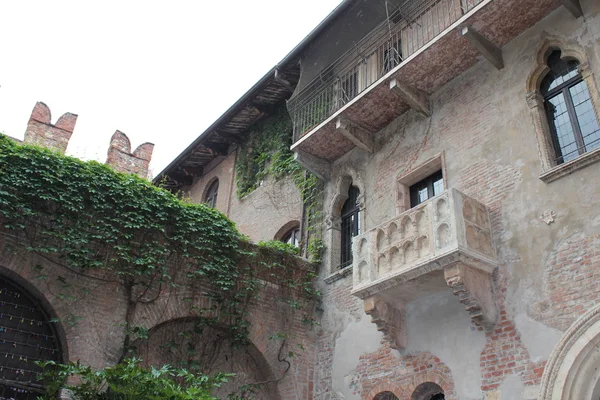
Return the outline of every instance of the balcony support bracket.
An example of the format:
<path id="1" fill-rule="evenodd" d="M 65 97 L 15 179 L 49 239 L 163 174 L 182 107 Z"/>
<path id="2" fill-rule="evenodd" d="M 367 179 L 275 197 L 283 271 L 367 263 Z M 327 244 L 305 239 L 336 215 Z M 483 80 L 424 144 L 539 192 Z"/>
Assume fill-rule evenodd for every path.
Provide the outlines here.
<path id="1" fill-rule="evenodd" d="M 496 46 L 470 26 L 464 26 L 461 31 L 462 36 L 469 41 L 470 44 L 489 62 L 499 70 L 503 69 L 504 65 L 502 53 L 502 50 Z M 576 1 L 578 0 L 571 0 Z"/>
<path id="2" fill-rule="evenodd" d="M 299 150 L 294 150 L 294 160 L 317 176 L 320 179 L 324 181 L 329 181 L 331 174 L 331 164 L 325 160 L 321 159 L 309 154 Z"/>
<path id="3" fill-rule="evenodd" d="M 473 323 L 480 330 L 492 330 L 498 319 L 498 310 L 496 304 L 493 287 L 492 275 L 487 272 L 480 269 L 476 269 L 459 262 L 444 269 L 444 276 L 447 284 L 453 291 L 454 295 L 458 296 L 459 302 L 463 304 L 470 316 Z"/>
<path id="4" fill-rule="evenodd" d="M 407 334 L 404 312 L 390 304 L 379 296 L 372 296 L 364 299 L 364 307 L 365 313 L 371 316 L 372 322 L 376 324 L 377 330 L 383 332 L 385 340 L 389 342 L 391 348 L 398 350 L 405 349 Z"/>
<path id="5" fill-rule="evenodd" d="M 342 116 L 336 120 L 336 130 L 349 140 L 356 146 L 369 153 L 372 153 L 374 150 L 374 142 L 372 134 L 367 131 L 363 128 L 344 118 Z"/>
<path id="6" fill-rule="evenodd" d="M 569 12 L 576 18 L 583 16 L 583 13 L 579 0 L 562 0 L 562 3 Z"/>
<path id="7" fill-rule="evenodd" d="M 403 101 L 404 101 L 413 109 L 418 113 L 425 118 L 431 116 L 431 110 L 429 98 L 426 93 L 405 83 L 401 82 L 398 79 L 392 78 L 389 85 L 391 91 Z"/>

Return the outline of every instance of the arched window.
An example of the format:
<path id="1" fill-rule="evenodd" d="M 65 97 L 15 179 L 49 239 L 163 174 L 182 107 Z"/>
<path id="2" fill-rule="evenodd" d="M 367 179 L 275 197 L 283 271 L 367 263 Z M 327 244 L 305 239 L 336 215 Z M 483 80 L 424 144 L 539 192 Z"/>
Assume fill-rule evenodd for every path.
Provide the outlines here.
<path id="1" fill-rule="evenodd" d="M 210 185 L 206 193 L 205 199 L 204 202 L 209 206 L 213 208 L 215 208 L 217 203 L 217 199 L 219 183 L 218 179 L 215 179 Z"/>
<path id="2" fill-rule="evenodd" d="M 360 234 L 360 208 L 358 202 L 360 191 L 356 186 L 350 186 L 347 199 L 343 205 L 341 211 L 341 261 L 340 268 L 343 268 L 352 264 L 352 238 Z"/>
<path id="3" fill-rule="evenodd" d="M 39 306 L 39 302 L 29 296 L 23 289 L 6 279 L 0 276 L 0 399 L 8 399 L 23 400 L 36 399 L 43 391 L 42 383 L 38 378 L 38 374 L 43 371 L 34 362 L 50 360 L 58 362 L 63 362 L 58 339 L 53 326 L 45 312 Z"/>
<path id="4" fill-rule="evenodd" d="M 587 84 L 578 70 L 579 62 L 573 59 L 569 60 L 561 60 L 561 50 L 555 50 L 546 58 L 549 71 L 542 81 L 540 87 L 540 93 L 544 99 L 545 109 L 556 155 L 556 164 L 560 164 L 571 160 L 600 146 L 600 129 L 589 93 Z"/>
<path id="5" fill-rule="evenodd" d="M 299 247 L 300 241 L 300 229 L 299 227 L 295 227 L 282 236 L 281 240 L 282 242 L 290 244 L 296 247 Z"/>

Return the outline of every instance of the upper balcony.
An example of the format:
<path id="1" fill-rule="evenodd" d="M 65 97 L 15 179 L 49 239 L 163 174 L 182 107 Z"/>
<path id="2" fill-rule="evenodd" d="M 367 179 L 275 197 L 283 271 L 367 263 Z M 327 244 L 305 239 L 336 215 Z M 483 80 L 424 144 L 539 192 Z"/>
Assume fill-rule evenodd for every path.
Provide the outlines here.
<path id="1" fill-rule="evenodd" d="M 492 274 L 498 263 L 492 240 L 489 212 L 486 206 L 455 189 L 449 190 L 401 214 L 389 221 L 355 238 L 353 244 L 353 294 L 365 300 L 365 311 L 373 316 L 375 304 L 380 301 L 384 301 L 386 310 L 401 309 L 403 305 L 419 297 L 451 288 L 465 306 L 475 324 L 482 329 L 489 329 L 496 323 L 497 313 L 493 293 Z M 380 317 L 375 322 L 382 322 Z"/>
<path id="2" fill-rule="evenodd" d="M 287 103 L 294 125 L 294 142 L 291 149 L 300 155 L 306 154 L 328 162 L 332 162 L 356 146 L 372 153 L 375 133 L 412 107 L 426 117 L 430 112 L 428 96 L 475 64 L 482 56 L 499 69 L 503 67 L 502 47 L 562 4 L 578 17 L 578 0 L 409 0 L 388 19 L 325 70 Z"/>

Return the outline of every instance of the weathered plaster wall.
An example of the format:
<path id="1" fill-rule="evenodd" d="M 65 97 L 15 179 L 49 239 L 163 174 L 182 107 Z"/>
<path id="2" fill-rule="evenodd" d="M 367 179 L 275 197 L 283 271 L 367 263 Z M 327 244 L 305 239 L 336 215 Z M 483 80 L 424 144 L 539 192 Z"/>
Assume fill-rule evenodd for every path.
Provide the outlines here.
<path id="1" fill-rule="evenodd" d="M 237 228 L 244 234 L 250 237 L 251 241 L 273 240 L 280 229 L 289 222 L 301 220 L 303 207 L 300 193 L 291 179 L 285 178 L 277 181 L 268 176 L 258 188 L 241 200 L 237 198 L 235 176 L 235 152 L 224 158 L 217 160 L 208 166 L 204 176 L 194 183 L 189 190 L 191 200 L 197 204 L 204 200 L 208 186 L 213 182 L 215 178 L 219 179 L 219 188 L 216 208 L 225 214 L 236 223 Z"/>
<path id="2" fill-rule="evenodd" d="M 350 295 L 352 277 L 348 276 L 330 284 L 320 283 L 325 309 L 317 350 L 318 358 L 315 398 L 373 399 L 372 387 L 396 386 L 403 379 L 413 379 L 417 371 L 404 368 L 408 361 L 427 353 L 439 360 L 439 368 L 434 362 L 424 367 L 436 371 L 432 378 L 449 381 L 446 394 L 461 399 L 502 398 L 534 398 L 546 361 L 564 331 L 580 315 L 600 300 L 600 290 L 596 284 L 599 265 L 600 224 L 596 215 L 600 205 L 600 186 L 597 179 L 599 164 L 586 167 L 549 184 L 539 180 L 541 169 L 530 110 L 526 102 L 526 79 L 535 65 L 535 55 L 545 37 L 552 36 L 584 48 L 597 84 L 600 74 L 600 4 L 593 0 L 583 0 L 584 18 L 576 19 L 562 7 L 503 48 L 505 68 L 499 71 L 483 61 L 432 95 L 432 117 L 423 119 L 410 111 L 376 134 L 379 150 L 369 155 L 355 148 L 335 163 L 331 180 L 326 186 L 325 210 L 329 210 L 335 194 L 337 181 L 352 169 L 364 183 L 365 208 L 362 230 L 367 231 L 396 215 L 396 178 L 443 151 L 445 156 L 447 186 L 456 188 L 487 205 L 491 212 L 494 241 L 501 265 L 495 276 L 495 290 L 501 318 L 492 332 L 474 331 L 464 307 L 448 292 L 421 299 L 405 306 L 408 331 L 408 346 L 404 352 L 389 349 L 363 315 L 362 304 Z M 539 218 L 547 209 L 556 212 L 555 222 L 547 224 Z M 328 276 L 335 261 L 330 259 L 322 269 L 321 278 Z M 359 344 L 348 346 L 350 336 Z"/>

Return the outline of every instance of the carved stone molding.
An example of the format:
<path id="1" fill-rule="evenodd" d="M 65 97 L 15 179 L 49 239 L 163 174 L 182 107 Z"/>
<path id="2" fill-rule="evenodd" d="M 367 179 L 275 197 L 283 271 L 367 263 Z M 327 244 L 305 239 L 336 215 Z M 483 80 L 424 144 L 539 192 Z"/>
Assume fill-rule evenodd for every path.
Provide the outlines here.
<path id="1" fill-rule="evenodd" d="M 551 354 L 546 364 L 542 378 L 538 400 L 573 400 L 592 397 L 582 397 L 594 390 L 597 379 L 593 379 L 597 366 L 593 356 L 596 352 L 600 336 L 600 306 L 596 306 L 574 322 L 564 334 L 560 341 Z"/>
<path id="2" fill-rule="evenodd" d="M 492 275 L 483 271 L 472 268 L 460 263 L 454 265 L 444 269 L 444 275 L 447 285 L 453 289 L 454 295 L 458 296 L 460 303 L 464 304 L 466 309 L 475 325 L 481 330 L 491 330 L 498 320 L 498 313 L 493 288 Z"/>
<path id="3" fill-rule="evenodd" d="M 402 311 L 394 307 L 384 300 L 377 296 L 373 296 L 364 300 L 364 309 L 366 314 L 371 316 L 372 322 L 376 324 L 377 330 L 383 332 L 385 340 L 389 342 L 391 348 L 398 350 L 406 348 L 406 325 L 404 315 Z"/>

